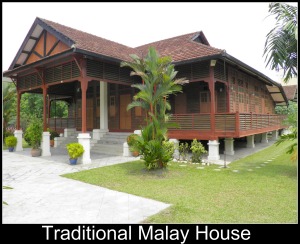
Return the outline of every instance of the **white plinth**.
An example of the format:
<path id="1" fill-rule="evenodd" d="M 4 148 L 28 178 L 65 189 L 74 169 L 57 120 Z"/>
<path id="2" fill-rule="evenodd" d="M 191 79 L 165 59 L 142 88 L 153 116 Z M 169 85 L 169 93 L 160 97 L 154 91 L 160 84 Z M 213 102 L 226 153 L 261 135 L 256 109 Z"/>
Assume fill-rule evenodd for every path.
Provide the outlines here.
<path id="1" fill-rule="evenodd" d="M 221 144 L 217 141 L 219 140 L 209 140 L 208 147 L 209 145 L 208 156 L 208 160 L 218 160 L 220 159 L 219 150 L 219 144 Z"/>
<path id="2" fill-rule="evenodd" d="M 82 157 L 82 161 L 80 161 L 84 164 L 91 163 L 90 152 L 90 140 L 91 138 L 89 133 L 79 133 L 77 139 L 78 137 L 78 143 L 80 143 L 83 147 L 85 151 Z"/>
<path id="3" fill-rule="evenodd" d="M 273 132 L 272 130 L 272 136 L 271 140 L 275 141 L 278 140 L 278 130 L 274 130 Z"/>
<path id="4" fill-rule="evenodd" d="M 63 137 L 55 137 L 54 140 L 54 146 L 55 148 L 59 146 L 60 144 L 64 139 Z"/>
<path id="5" fill-rule="evenodd" d="M 21 130 L 15 130 L 14 135 L 17 139 L 17 144 L 15 150 L 16 151 L 23 151 L 22 141 L 22 137 L 23 131 Z"/>
<path id="6" fill-rule="evenodd" d="M 134 134 L 141 135 L 141 130 L 134 130 Z"/>
<path id="7" fill-rule="evenodd" d="M 51 156 L 50 147 L 50 132 L 43 132 L 42 137 L 41 147 L 42 149 L 42 156 Z"/>

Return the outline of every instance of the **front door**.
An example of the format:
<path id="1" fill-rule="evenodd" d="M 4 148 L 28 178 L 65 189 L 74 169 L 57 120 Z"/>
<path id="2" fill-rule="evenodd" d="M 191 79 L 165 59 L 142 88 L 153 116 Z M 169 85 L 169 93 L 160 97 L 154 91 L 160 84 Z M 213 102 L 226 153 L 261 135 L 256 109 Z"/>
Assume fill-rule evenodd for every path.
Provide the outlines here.
<path id="1" fill-rule="evenodd" d="M 120 129 L 131 129 L 131 110 L 127 111 L 127 107 L 130 102 L 131 104 L 131 96 L 130 94 L 126 94 L 124 95 L 120 95 Z"/>
<path id="2" fill-rule="evenodd" d="M 210 113 L 210 105 L 211 107 L 210 100 L 210 93 L 206 91 L 204 92 L 200 92 L 200 113 Z"/>

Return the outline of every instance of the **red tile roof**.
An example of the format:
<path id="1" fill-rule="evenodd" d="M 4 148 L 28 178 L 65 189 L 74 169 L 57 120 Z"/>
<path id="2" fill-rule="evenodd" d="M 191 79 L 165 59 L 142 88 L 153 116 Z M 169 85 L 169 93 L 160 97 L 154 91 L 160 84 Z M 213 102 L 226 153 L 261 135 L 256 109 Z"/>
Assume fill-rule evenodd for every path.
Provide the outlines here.
<path id="1" fill-rule="evenodd" d="M 171 56 L 174 62 L 184 61 L 187 60 L 204 57 L 223 53 L 222 50 L 192 40 L 196 37 L 200 35 L 204 36 L 203 32 L 195 32 L 193 33 L 187 34 L 155 42 L 144 45 L 136 48 L 138 51 L 144 55 L 147 53 L 149 47 L 154 47 L 158 51 L 161 56 Z"/>
<path id="2" fill-rule="evenodd" d="M 288 100 L 294 100 L 298 98 L 296 96 L 297 92 L 297 85 L 291 85 L 287 86 L 283 86 L 283 89 L 285 93 Z"/>
<path id="3" fill-rule="evenodd" d="M 65 26 L 48 20 L 39 18 L 42 21 L 50 27 L 75 42 L 77 48 L 92 52 L 98 54 L 104 55 L 110 57 L 116 58 L 122 60 L 131 60 L 129 55 L 134 53 L 134 49 L 124 45 L 94 35 Z"/>
<path id="4" fill-rule="evenodd" d="M 209 56 L 222 53 L 222 50 L 209 46 L 203 32 L 196 32 L 175 37 L 151 43 L 134 48 L 129 47 L 94 35 L 68 27 L 51 21 L 39 18 L 42 21 L 50 27 L 67 37 L 76 43 L 77 48 L 122 60 L 130 61 L 131 59 L 129 55 L 134 53 L 141 56 L 146 54 L 150 46 L 155 47 L 161 56 L 171 56 L 175 62 L 182 61 Z M 191 40 L 195 37 L 200 35 L 208 45 L 207 45 Z"/>

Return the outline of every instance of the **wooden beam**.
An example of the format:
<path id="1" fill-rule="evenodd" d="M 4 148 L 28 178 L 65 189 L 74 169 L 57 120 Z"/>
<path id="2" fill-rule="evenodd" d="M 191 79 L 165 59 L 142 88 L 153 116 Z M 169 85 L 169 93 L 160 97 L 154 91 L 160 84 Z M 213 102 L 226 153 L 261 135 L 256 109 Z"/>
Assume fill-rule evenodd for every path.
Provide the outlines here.
<path id="1" fill-rule="evenodd" d="M 16 123 L 17 130 L 20 130 L 21 126 L 20 128 L 20 107 L 21 97 L 22 93 L 21 92 L 17 90 L 17 125 Z"/>
<path id="2" fill-rule="evenodd" d="M 43 51 L 44 58 L 46 56 L 46 52 L 47 40 L 47 31 L 44 31 L 44 53 Z"/>
<path id="3" fill-rule="evenodd" d="M 88 80 L 86 77 L 86 59 L 82 59 L 80 63 L 81 68 L 82 72 L 81 78 L 80 79 L 82 95 L 82 104 L 81 108 L 82 112 L 82 133 L 86 133 L 87 129 L 86 122 L 86 95 L 88 84 Z"/>
<path id="4" fill-rule="evenodd" d="M 31 36 L 28 38 L 36 41 L 40 40 L 39 39 L 39 37 L 35 37 Z"/>
<path id="5" fill-rule="evenodd" d="M 37 52 L 35 51 L 31 52 L 33 53 L 37 56 L 41 58 L 42 58 L 44 57 Z"/>
<path id="6" fill-rule="evenodd" d="M 214 67 L 210 67 L 209 74 L 209 78 L 210 76 L 209 82 L 210 98 L 210 106 L 211 104 L 210 111 L 210 117 L 211 129 L 212 133 L 215 133 L 215 86 L 214 71 Z"/>
<path id="7" fill-rule="evenodd" d="M 53 45 L 49 51 L 46 55 L 47 56 L 49 56 L 58 44 L 60 42 L 58 39 Z"/>

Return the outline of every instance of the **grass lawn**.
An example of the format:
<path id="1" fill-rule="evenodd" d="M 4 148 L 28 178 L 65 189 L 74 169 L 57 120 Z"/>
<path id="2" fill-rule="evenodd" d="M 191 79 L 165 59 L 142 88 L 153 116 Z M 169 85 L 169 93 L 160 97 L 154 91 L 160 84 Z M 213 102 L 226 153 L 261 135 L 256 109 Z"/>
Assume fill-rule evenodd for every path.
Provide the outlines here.
<path id="1" fill-rule="evenodd" d="M 273 145 L 264 150 L 232 163 L 225 169 L 221 169 L 216 165 L 206 166 L 191 164 L 185 164 L 172 162 L 166 171 L 145 171 L 142 161 L 137 161 L 63 175 L 65 177 L 108 188 L 172 204 L 169 208 L 147 219 L 144 223 L 297 223 L 297 162 L 290 162 L 290 155 L 285 154 L 286 148 L 293 142 L 287 142 L 277 146 Z"/>

